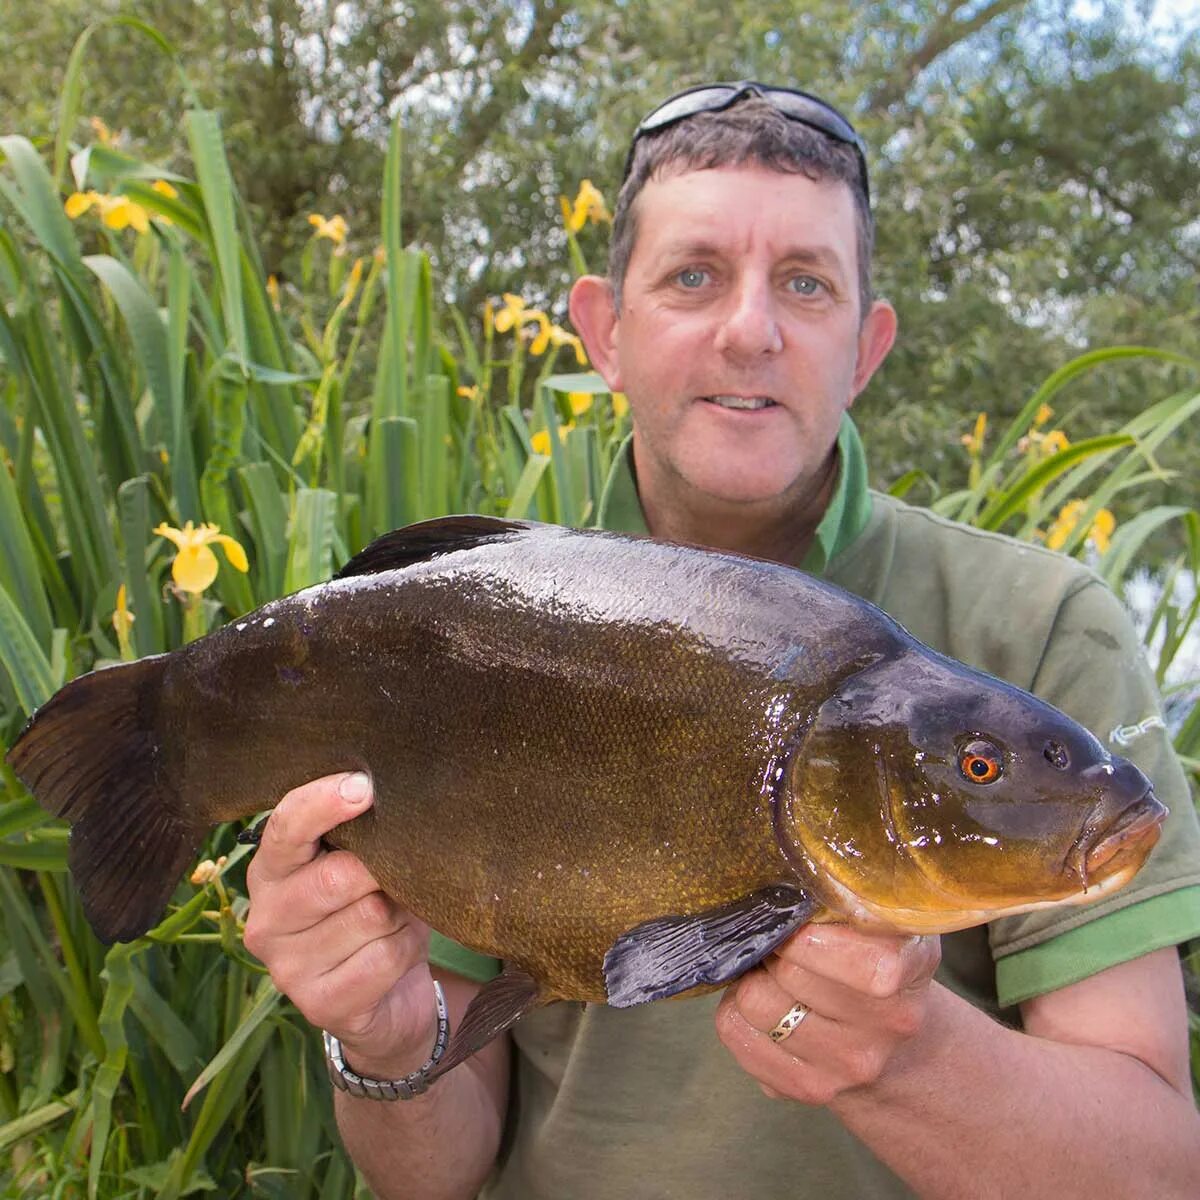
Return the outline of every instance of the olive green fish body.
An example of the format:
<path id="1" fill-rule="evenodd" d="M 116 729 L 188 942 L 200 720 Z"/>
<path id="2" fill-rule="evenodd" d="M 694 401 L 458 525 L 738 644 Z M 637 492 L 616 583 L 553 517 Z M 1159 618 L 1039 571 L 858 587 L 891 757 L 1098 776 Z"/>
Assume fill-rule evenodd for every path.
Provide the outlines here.
<path id="1" fill-rule="evenodd" d="M 291 787 L 330 771 L 359 768 L 371 773 L 377 795 L 373 808 L 328 839 L 358 854 L 389 893 L 455 940 L 535 970 L 555 995 L 603 1000 L 602 958 L 619 934 L 663 913 L 702 911 L 793 875 L 773 826 L 778 782 L 768 772 L 785 762 L 836 674 L 850 670 L 872 640 L 883 650 L 893 635 L 873 621 L 848 622 L 842 598 L 814 588 L 797 595 L 795 572 L 684 548 L 548 530 L 534 538 L 490 544 L 399 570 L 337 580 L 273 603 L 171 657 L 161 698 L 173 771 L 182 781 L 183 803 L 213 821 L 245 816 Z"/>
<path id="2" fill-rule="evenodd" d="M 251 815 L 296 785 L 334 771 L 365 769 L 374 779 L 375 806 L 327 838 L 361 857 L 386 892 L 445 934 L 507 962 L 506 976 L 481 994 L 446 1062 L 452 1066 L 535 1004 L 559 997 L 628 1004 L 720 984 L 759 960 L 802 921 L 821 915 L 907 932 L 945 931 L 1059 901 L 1085 902 L 1125 882 L 1143 862 L 1165 814 L 1144 777 L 1066 716 L 1028 694 L 930 651 L 874 606 L 792 569 L 753 559 L 615 535 L 480 518 L 450 518 L 400 530 L 371 545 L 334 580 L 267 605 L 182 650 L 75 679 L 33 716 L 9 760 L 47 809 L 72 820 L 71 866 L 89 918 L 103 938 L 131 939 L 153 924 L 211 823 Z"/>

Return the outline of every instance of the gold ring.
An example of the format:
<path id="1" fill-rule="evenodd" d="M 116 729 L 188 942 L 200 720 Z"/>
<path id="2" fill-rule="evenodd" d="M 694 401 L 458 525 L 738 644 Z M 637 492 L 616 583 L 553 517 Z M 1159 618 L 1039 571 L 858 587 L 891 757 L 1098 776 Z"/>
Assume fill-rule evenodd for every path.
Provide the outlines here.
<path id="1" fill-rule="evenodd" d="M 775 1027 L 768 1031 L 768 1036 L 775 1042 L 780 1042 L 787 1038 L 801 1023 L 811 1010 L 801 1002 L 797 1002 L 788 1010 Z"/>

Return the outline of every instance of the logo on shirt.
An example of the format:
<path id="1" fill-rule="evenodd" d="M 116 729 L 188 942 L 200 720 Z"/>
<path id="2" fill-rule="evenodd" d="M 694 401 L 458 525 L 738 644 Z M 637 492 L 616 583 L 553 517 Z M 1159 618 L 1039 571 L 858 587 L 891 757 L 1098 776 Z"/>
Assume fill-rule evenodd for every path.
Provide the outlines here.
<path id="1" fill-rule="evenodd" d="M 1122 747 L 1128 746 L 1132 742 L 1154 728 L 1166 729 L 1165 723 L 1162 717 L 1156 714 L 1150 716 L 1135 724 L 1116 726 L 1109 735 L 1110 742 Z"/>

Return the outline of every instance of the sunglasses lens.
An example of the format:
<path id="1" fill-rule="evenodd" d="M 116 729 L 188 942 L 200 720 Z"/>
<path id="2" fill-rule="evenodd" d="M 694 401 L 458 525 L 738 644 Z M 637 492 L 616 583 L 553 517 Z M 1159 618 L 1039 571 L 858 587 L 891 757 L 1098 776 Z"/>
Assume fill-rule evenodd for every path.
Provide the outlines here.
<path id="1" fill-rule="evenodd" d="M 652 111 L 637 127 L 628 154 L 623 178 L 627 178 L 633 162 L 633 150 L 639 138 L 701 113 L 722 111 L 745 95 L 755 95 L 765 100 L 784 116 L 854 148 L 857 152 L 864 190 L 869 192 L 864 143 L 852 126 L 841 114 L 818 98 L 797 90 L 767 86 L 747 81 L 702 86 L 677 94 Z"/>
<path id="2" fill-rule="evenodd" d="M 729 105 L 738 93 L 734 85 L 714 85 L 679 94 L 669 99 L 648 115 L 638 126 L 635 137 L 667 126 L 702 112 L 717 111 Z"/>

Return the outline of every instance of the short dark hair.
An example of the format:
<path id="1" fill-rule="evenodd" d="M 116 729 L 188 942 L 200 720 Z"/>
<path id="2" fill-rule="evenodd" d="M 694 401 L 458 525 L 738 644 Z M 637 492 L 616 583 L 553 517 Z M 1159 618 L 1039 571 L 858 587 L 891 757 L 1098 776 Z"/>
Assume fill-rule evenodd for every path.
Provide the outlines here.
<path id="1" fill-rule="evenodd" d="M 864 319 L 872 301 L 871 264 L 874 245 L 874 224 L 856 149 L 798 122 L 788 119 L 764 99 L 751 95 L 720 111 L 698 113 L 659 130 L 641 135 L 633 146 L 629 172 L 616 200 L 610 244 L 608 274 L 618 311 L 625 278 L 637 233 L 636 199 L 648 181 L 673 169 L 680 172 L 754 163 L 784 173 L 802 174 L 815 181 L 835 180 L 848 184 L 854 198 L 861 315 Z"/>

